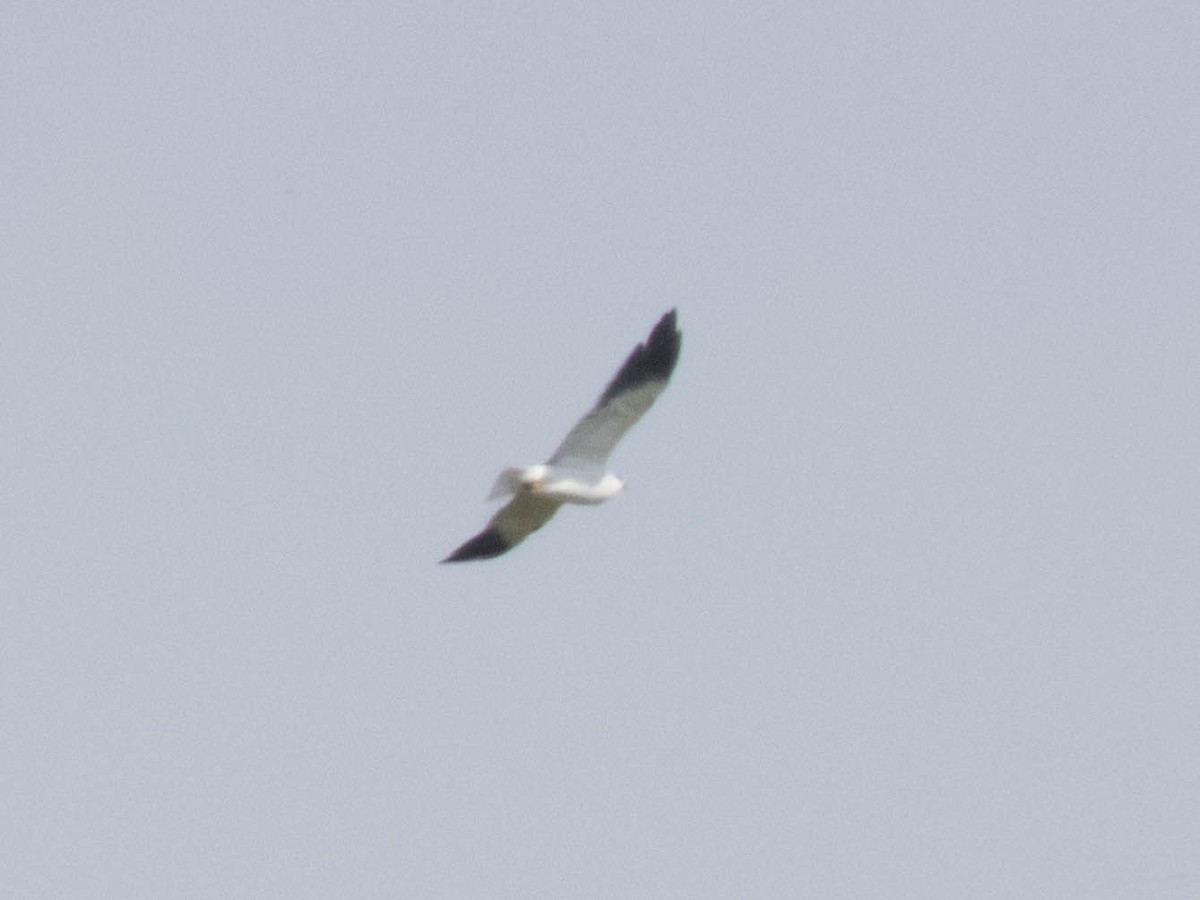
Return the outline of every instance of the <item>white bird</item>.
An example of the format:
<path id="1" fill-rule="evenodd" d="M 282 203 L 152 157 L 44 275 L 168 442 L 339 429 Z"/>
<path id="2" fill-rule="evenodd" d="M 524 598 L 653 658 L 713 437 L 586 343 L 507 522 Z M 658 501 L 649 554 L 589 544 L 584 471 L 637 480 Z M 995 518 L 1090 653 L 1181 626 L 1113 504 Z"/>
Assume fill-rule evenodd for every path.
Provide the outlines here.
<path id="1" fill-rule="evenodd" d="M 456 549 L 443 563 L 491 558 L 505 553 L 543 525 L 555 514 L 563 503 L 597 505 L 621 491 L 625 482 L 604 469 L 608 458 L 618 441 L 646 412 L 666 386 L 677 362 L 682 338 L 676 326 L 676 309 L 664 314 L 645 341 L 632 351 L 591 410 L 574 426 L 546 463 L 503 470 L 487 499 L 511 496 L 511 500 L 493 516 L 485 529 Z"/>

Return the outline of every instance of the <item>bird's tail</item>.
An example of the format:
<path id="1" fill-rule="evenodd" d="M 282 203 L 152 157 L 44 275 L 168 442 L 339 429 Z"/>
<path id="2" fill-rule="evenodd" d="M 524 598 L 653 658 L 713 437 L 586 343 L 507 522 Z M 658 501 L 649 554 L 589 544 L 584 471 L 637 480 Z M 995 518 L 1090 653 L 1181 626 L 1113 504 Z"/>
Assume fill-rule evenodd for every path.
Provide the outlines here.
<path id="1" fill-rule="evenodd" d="M 517 467 L 510 467 L 503 470 L 497 479 L 487 498 L 489 501 L 515 495 L 520 488 L 525 469 Z"/>

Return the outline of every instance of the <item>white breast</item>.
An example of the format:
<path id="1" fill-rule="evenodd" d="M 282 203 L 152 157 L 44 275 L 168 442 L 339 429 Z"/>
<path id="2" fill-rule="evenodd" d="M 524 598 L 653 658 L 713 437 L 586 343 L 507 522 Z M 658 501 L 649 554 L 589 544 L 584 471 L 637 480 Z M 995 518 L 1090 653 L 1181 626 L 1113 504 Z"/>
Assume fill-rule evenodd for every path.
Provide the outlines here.
<path id="1" fill-rule="evenodd" d="M 623 487 L 623 481 L 609 472 L 597 478 L 567 471 L 557 471 L 551 468 L 544 481 L 532 488 L 534 493 L 570 503 L 593 505 L 601 503 L 620 492 Z"/>

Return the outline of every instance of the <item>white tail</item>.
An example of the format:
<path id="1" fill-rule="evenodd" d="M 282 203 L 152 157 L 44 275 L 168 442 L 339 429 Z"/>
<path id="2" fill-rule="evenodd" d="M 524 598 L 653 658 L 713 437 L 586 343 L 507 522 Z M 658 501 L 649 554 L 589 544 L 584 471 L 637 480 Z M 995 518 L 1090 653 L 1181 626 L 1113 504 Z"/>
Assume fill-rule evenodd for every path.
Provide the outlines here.
<path id="1" fill-rule="evenodd" d="M 518 491 L 522 483 L 522 477 L 526 470 L 523 468 L 511 467 L 503 470 L 497 479 L 487 498 L 489 501 L 504 497 L 515 495 Z"/>

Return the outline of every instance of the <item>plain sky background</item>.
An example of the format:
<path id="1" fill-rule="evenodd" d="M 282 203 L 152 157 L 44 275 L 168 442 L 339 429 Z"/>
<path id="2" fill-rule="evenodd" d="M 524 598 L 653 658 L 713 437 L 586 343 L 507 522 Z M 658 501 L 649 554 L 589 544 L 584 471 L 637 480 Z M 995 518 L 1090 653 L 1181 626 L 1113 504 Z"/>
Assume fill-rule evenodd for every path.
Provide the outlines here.
<path id="1" fill-rule="evenodd" d="M 23 900 L 223 898 L 1187 898 L 1200 897 L 1200 21 L 1195 2 L 658 3 L 11 3 L 0 26 L 0 346 L 3 472 L 0 476 L 0 895 Z M 685 347 L 672 385 L 612 458 L 627 490 L 599 509 L 568 509 L 516 551 L 491 563 L 435 565 L 491 515 L 482 498 L 503 465 L 542 461 L 663 311 L 678 306 Z"/>

